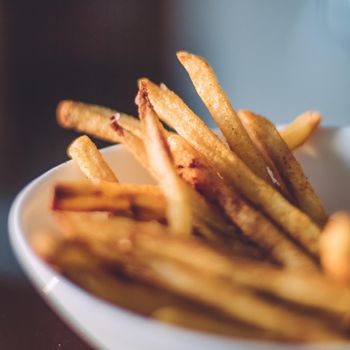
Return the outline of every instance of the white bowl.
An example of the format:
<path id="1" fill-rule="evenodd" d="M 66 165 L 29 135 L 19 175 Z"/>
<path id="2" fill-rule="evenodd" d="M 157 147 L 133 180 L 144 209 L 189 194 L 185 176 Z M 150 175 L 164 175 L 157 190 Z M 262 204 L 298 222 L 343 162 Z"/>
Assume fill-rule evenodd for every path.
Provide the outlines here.
<path id="1" fill-rule="evenodd" d="M 42 227 L 54 225 L 48 207 L 49 198 L 55 181 L 83 178 L 74 162 L 69 161 L 47 172 L 32 182 L 21 191 L 13 203 L 9 217 L 9 229 L 12 246 L 23 268 L 35 286 L 44 298 L 51 306 L 74 330 L 95 347 L 105 349 L 180 350 L 206 350 L 243 349 L 247 350 L 268 349 L 329 349 L 330 345 L 305 346 L 238 340 L 205 334 L 167 325 L 136 315 L 96 298 L 73 284 L 55 272 L 35 255 L 28 244 L 28 237 L 35 230 Z M 296 154 L 329 212 L 350 208 L 350 127 L 345 128 L 325 128 L 318 130 L 309 142 L 298 150 Z M 137 183 L 148 183 L 153 181 L 122 146 L 112 146 L 102 150 L 106 159 L 122 181 Z M 346 345 L 335 347 L 339 349 L 350 349 L 350 342 Z"/>

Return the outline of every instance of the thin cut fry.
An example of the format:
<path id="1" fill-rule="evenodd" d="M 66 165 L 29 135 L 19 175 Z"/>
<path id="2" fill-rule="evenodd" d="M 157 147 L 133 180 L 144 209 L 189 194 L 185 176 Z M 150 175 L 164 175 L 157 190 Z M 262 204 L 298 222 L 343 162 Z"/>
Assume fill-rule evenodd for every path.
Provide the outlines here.
<path id="1" fill-rule="evenodd" d="M 251 139 L 255 146 L 259 151 L 269 169 L 272 174 L 272 177 L 275 181 L 275 185 L 278 189 L 292 204 L 296 201 L 292 196 L 287 187 L 284 180 L 282 178 L 276 165 L 272 159 L 264 146 L 261 142 L 254 128 L 251 127 L 246 117 L 246 111 L 240 110 L 238 114 L 243 124 Z"/>
<path id="2" fill-rule="evenodd" d="M 322 265 L 326 273 L 331 277 L 339 282 L 348 283 L 350 282 L 350 215 L 345 212 L 338 212 L 331 216 L 322 233 L 320 240 L 320 256 Z"/>
<path id="3" fill-rule="evenodd" d="M 187 236 L 191 235 L 192 229 L 192 211 L 189 203 L 186 189 L 186 185 L 177 174 L 172 161 L 172 157 L 167 143 L 165 134 L 157 116 L 150 105 L 144 92 L 140 89 L 139 100 L 139 113 L 145 136 L 145 148 L 148 156 L 148 160 L 157 175 L 157 179 L 166 199 L 167 203 L 166 207 L 168 224 L 174 233 Z"/>
<path id="4" fill-rule="evenodd" d="M 77 131 L 85 133 L 113 143 L 119 143 L 120 139 L 116 133 L 110 128 L 110 116 L 118 116 L 118 122 L 125 128 L 140 137 L 142 136 L 139 120 L 126 114 L 120 113 L 105 107 L 68 100 L 63 100 L 58 105 L 56 111 L 56 118 L 60 126 L 69 129 L 74 129 Z"/>
<path id="5" fill-rule="evenodd" d="M 240 120 L 220 85 L 211 66 L 204 58 L 183 51 L 177 53 L 177 57 L 184 67 L 189 75 L 197 92 L 220 128 L 232 151 L 236 153 L 248 166 L 254 173 L 272 185 L 271 178 L 267 171 L 266 165 L 263 159 L 251 141 Z"/>
<path id="6" fill-rule="evenodd" d="M 191 145 L 179 135 L 172 134 L 168 136 L 168 140 L 179 174 L 189 183 L 206 196 L 212 201 L 217 201 L 234 223 L 242 230 L 242 234 L 260 246 L 275 260 L 288 268 L 294 268 L 311 271 L 318 270 L 315 263 L 291 241 L 272 223 L 262 214 L 244 200 L 235 189 L 226 185 L 226 184 L 207 163 L 203 156 L 193 149 Z"/>
<path id="7" fill-rule="evenodd" d="M 148 159 L 144 145 L 142 140 L 143 136 L 137 136 L 132 132 L 123 127 L 116 118 L 112 117 L 110 121 L 110 125 L 113 130 L 117 133 L 120 141 L 139 162 L 149 173 L 152 177 L 157 178 L 153 170 L 149 164 Z"/>
<path id="8" fill-rule="evenodd" d="M 166 88 L 161 88 L 144 78 L 143 83 L 147 89 L 149 99 L 153 106 L 156 112 L 162 120 L 171 126 L 193 146 L 196 150 L 204 155 L 208 161 L 221 175 L 227 183 L 231 184 L 245 195 L 248 200 L 249 200 L 262 210 L 286 231 L 289 235 L 299 242 L 314 255 L 318 255 L 318 238 L 320 234 L 320 230 L 317 225 L 313 223 L 309 217 L 291 204 L 282 195 L 253 173 L 244 163 L 241 159 L 227 149 L 227 148 L 217 137 L 189 108 L 176 94 Z"/>
<path id="9" fill-rule="evenodd" d="M 293 150 L 305 143 L 310 137 L 320 123 L 322 118 L 320 114 L 314 111 L 308 111 L 299 116 L 291 123 L 285 127 L 279 132 L 281 136 L 284 140 L 290 149 Z"/>
<path id="10" fill-rule="evenodd" d="M 110 168 L 95 145 L 88 136 L 84 135 L 76 139 L 72 142 L 68 148 L 67 152 L 70 157 L 75 161 L 76 161 L 80 169 L 87 178 L 94 181 L 101 182 L 119 182 L 116 176 Z"/>
<path id="11" fill-rule="evenodd" d="M 83 181 L 71 182 L 60 182 L 55 185 L 54 195 L 52 205 L 52 209 L 56 210 L 75 211 L 110 211 L 116 213 L 129 214 L 136 218 L 144 220 L 150 219 L 157 220 L 161 220 L 165 218 L 165 199 L 158 186 L 150 185 L 122 184 L 107 183 L 99 184 L 94 184 Z"/>
<path id="12" fill-rule="evenodd" d="M 249 111 L 241 111 L 242 118 L 247 129 L 253 129 L 256 137 L 258 138 L 261 145 L 276 165 L 283 179 L 293 195 L 296 199 L 298 206 L 318 224 L 321 226 L 325 223 L 326 215 L 321 203 L 303 171 L 302 167 L 295 158 L 285 142 L 283 141 L 274 125 L 266 118 L 257 115 Z"/>

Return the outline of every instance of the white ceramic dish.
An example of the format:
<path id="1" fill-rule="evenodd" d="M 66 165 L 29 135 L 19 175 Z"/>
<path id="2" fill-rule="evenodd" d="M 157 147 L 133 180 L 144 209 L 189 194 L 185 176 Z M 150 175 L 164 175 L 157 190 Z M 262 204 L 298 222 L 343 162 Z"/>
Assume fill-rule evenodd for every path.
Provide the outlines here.
<path id="1" fill-rule="evenodd" d="M 24 270 L 43 297 L 60 316 L 79 334 L 97 349 L 128 350 L 136 349 L 151 350 L 196 350 L 194 349 L 207 350 L 243 349 L 247 350 L 268 349 L 350 349 L 350 344 L 335 347 L 330 345 L 308 346 L 301 346 L 237 340 L 216 336 L 207 335 L 170 326 L 135 315 L 98 299 L 80 289 L 59 275 L 37 257 L 30 248 L 27 241 L 28 236 L 36 229 L 47 225 L 52 226 L 53 222 L 48 209 L 48 203 L 53 184 L 57 179 L 66 180 L 82 178 L 75 164 L 69 161 L 52 169 L 35 180 L 22 190 L 13 203 L 9 218 L 9 231 L 13 248 Z M 300 160 L 321 198 L 330 212 L 339 209 L 350 209 L 350 127 L 338 129 L 334 128 L 321 129 L 316 132 L 311 141 L 296 152 L 297 158 Z M 152 180 L 122 146 L 112 146 L 103 150 L 103 154 L 123 182 L 146 183 Z"/>

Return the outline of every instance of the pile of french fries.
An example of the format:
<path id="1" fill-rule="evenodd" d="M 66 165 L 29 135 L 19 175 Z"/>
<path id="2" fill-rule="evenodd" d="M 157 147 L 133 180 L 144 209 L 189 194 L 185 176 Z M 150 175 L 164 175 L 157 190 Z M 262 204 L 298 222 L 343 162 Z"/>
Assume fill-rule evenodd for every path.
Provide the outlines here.
<path id="1" fill-rule="evenodd" d="M 315 112 L 306 112 L 280 131 L 267 119 L 248 110 L 235 111 L 219 83 L 211 66 L 201 57 L 185 52 L 178 52 L 177 57 L 187 72 L 198 94 L 221 130 L 224 140 L 220 138 L 172 91 L 163 84 L 158 85 L 147 79 L 139 80 L 137 97 L 138 119 L 100 106 L 64 100 L 57 107 L 57 120 L 60 125 L 103 140 L 123 144 L 155 179 L 156 185 L 121 184 L 88 135 L 80 136 L 68 147 L 68 155 L 77 163 L 86 180 L 56 183 L 50 205 L 57 222 L 57 232 L 42 230 L 32 235 L 31 242 L 36 252 L 65 276 L 93 294 L 134 312 L 169 323 L 203 331 L 237 337 L 295 342 L 344 342 L 349 338 L 350 284 L 350 216 L 344 212 L 327 216 L 320 201 L 292 152 L 306 141 L 320 122 L 321 116 Z M 170 127 L 167 131 L 162 122 Z"/>

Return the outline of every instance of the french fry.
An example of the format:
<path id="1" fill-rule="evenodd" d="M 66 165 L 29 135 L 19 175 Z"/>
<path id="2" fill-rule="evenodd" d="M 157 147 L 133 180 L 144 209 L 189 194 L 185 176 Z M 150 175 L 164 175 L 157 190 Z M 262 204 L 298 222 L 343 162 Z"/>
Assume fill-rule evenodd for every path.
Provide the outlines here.
<path id="1" fill-rule="evenodd" d="M 151 185 L 121 184 L 108 183 L 98 184 L 94 184 L 84 181 L 68 182 L 60 182 L 55 185 L 54 194 L 52 205 L 52 210 L 75 211 L 108 211 L 116 213 L 129 214 L 134 217 L 143 220 L 151 219 L 154 220 L 161 220 L 165 218 L 165 199 L 158 186 Z"/>
<path id="2" fill-rule="evenodd" d="M 279 132 L 281 136 L 285 142 L 288 146 L 290 150 L 293 150 L 305 143 L 310 137 L 320 123 L 322 118 L 320 114 L 314 111 L 308 111 L 299 116 L 292 122 L 281 130 Z"/>
<path id="3" fill-rule="evenodd" d="M 278 192 L 257 176 L 250 170 L 238 156 L 228 150 L 227 148 L 217 137 L 189 108 L 175 93 L 164 87 L 160 88 L 146 79 L 142 79 L 147 89 L 149 99 L 159 117 L 165 122 L 171 126 L 195 148 L 199 152 L 203 154 L 213 167 L 217 170 L 227 183 L 231 184 L 242 192 L 246 198 L 262 210 L 287 232 L 292 237 L 306 248 L 311 254 L 318 255 L 318 240 L 320 233 L 319 227 L 305 214 L 295 207 Z"/>
<path id="4" fill-rule="evenodd" d="M 172 161 L 172 156 L 166 140 L 165 132 L 150 104 L 144 92 L 141 87 L 138 100 L 139 106 L 139 114 L 145 137 L 145 148 L 148 156 L 148 160 L 157 176 L 158 181 L 166 199 L 166 213 L 168 224 L 173 232 L 180 235 L 189 236 L 192 231 L 193 219 L 192 210 L 187 195 L 186 184 L 177 174 Z"/>
<path id="5" fill-rule="evenodd" d="M 67 153 L 78 165 L 83 174 L 89 179 L 96 182 L 119 182 L 116 176 L 110 168 L 95 145 L 88 136 L 84 135 L 84 136 L 79 137 L 72 142 L 68 148 Z"/>
<path id="6" fill-rule="evenodd" d="M 177 57 L 188 73 L 196 90 L 221 130 L 231 150 L 237 154 L 248 166 L 254 173 L 272 185 L 271 179 L 268 173 L 263 159 L 251 141 L 240 120 L 220 85 L 212 68 L 206 60 L 199 56 L 182 51 L 177 53 Z"/>
<path id="7" fill-rule="evenodd" d="M 58 105 L 56 111 L 56 117 L 58 124 L 64 128 L 71 129 L 88 134 L 109 142 L 119 143 L 120 139 L 116 133 L 110 128 L 110 116 L 118 116 L 118 122 L 125 127 L 128 126 L 128 130 L 133 132 L 135 134 L 140 133 L 140 125 L 137 119 L 104 107 L 68 100 L 63 100 Z"/>
<path id="8" fill-rule="evenodd" d="M 320 239 L 320 257 L 322 265 L 326 273 L 333 279 L 342 283 L 350 283 L 350 215 L 345 212 L 337 212 L 331 216 L 322 233 Z"/>
<path id="9" fill-rule="evenodd" d="M 162 252 L 157 249 L 156 253 L 151 249 L 157 241 L 161 242 L 163 238 L 168 237 L 165 241 L 167 247 L 171 249 L 175 240 L 187 244 L 194 241 L 171 235 L 166 236 L 162 230 L 159 235 L 156 222 L 140 224 L 129 219 L 112 218 L 108 221 L 87 219 L 83 220 L 70 215 L 65 217 L 64 231 L 68 237 L 81 240 L 87 244 L 100 259 L 123 265 L 127 273 L 133 277 L 166 289 L 183 297 L 192 299 L 203 304 L 216 309 L 228 316 L 268 331 L 276 332 L 285 339 L 303 341 L 322 341 L 329 340 L 338 341 L 343 339 L 342 335 L 324 322 L 315 318 L 299 315 L 280 306 L 259 298 L 247 289 L 223 279 L 219 276 L 199 271 L 188 265 L 161 256 Z"/>
<path id="10" fill-rule="evenodd" d="M 266 118 L 258 116 L 251 112 L 242 110 L 240 114 L 246 128 L 254 130 L 255 136 L 276 165 L 282 177 L 286 183 L 292 194 L 296 199 L 298 206 L 318 224 L 321 226 L 325 223 L 326 215 L 321 203 L 301 167 L 299 163 L 295 158 L 285 142 L 283 141 L 274 125 Z"/>
<path id="11" fill-rule="evenodd" d="M 282 178 L 276 165 L 269 154 L 264 146 L 260 141 L 259 137 L 258 137 L 254 128 L 250 127 L 249 123 L 247 120 L 246 115 L 247 111 L 241 110 L 237 112 L 244 126 L 252 141 L 255 146 L 259 151 L 272 175 L 271 175 L 275 182 L 275 186 L 290 202 L 294 204 L 295 200 L 289 191 L 286 185 L 284 180 Z"/>
<path id="12" fill-rule="evenodd" d="M 93 137 L 112 143 L 123 143 L 136 159 L 148 170 L 147 165 L 145 152 L 142 140 L 142 133 L 139 119 L 112 110 L 104 107 L 68 100 L 63 100 L 58 104 L 56 112 L 56 118 L 59 125 L 65 128 L 74 130 L 88 134 Z M 116 131 L 118 125 L 123 128 L 124 132 Z"/>
<path id="13" fill-rule="evenodd" d="M 317 271 L 318 269 L 312 259 L 299 249 L 294 243 L 287 239 L 283 233 L 261 213 L 245 201 L 234 188 L 227 186 L 225 183 L 208 164 L 202 155 L 197 152 L 189 143 L 180 136 L 175 134 L 168 135 L 168 140 L 179 174 L 189 183 L 206 196 L 212 201 L 217 201 L 231 219 L 241 230 L 243 235 L 263 248 L 273 259 L 286 267 L 311 271 Z"/>
<path id="14" fill-rule="evenodd" d="M 148 159 L 142 138 L 137 136 L 130 131 L 125 128 L 120 124 L 116 118 L 112 117 L 110 121 L 111 122 L 110 127 L 118 134 L 120 141 L 139 162 L 149 173 L 152 177 L 157 178 L 153 170 L 148 161 Z"/>

